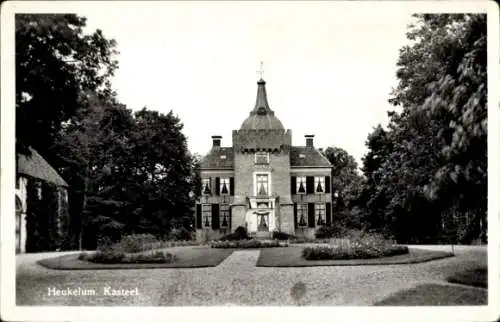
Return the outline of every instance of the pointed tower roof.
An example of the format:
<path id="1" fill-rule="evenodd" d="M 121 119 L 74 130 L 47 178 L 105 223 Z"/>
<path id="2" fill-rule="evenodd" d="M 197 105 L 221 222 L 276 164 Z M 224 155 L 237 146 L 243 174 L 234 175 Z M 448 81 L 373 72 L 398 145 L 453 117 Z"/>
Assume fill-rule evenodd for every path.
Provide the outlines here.
<path id="1" fill-rule="evenodd" d="M 261 78 L 257 83 L 258 87 L 257 92 L 257 96 L 255 106 L 253 110 L 251 111 L 249 116 L 243 123 L 240 130 L 263 130 L 276 129 L 285 130 L 280 120 L 274 115 L 274 111 L 271 110 L 268 103 L 266 90 L 265 86 L 266 82 Z"/>

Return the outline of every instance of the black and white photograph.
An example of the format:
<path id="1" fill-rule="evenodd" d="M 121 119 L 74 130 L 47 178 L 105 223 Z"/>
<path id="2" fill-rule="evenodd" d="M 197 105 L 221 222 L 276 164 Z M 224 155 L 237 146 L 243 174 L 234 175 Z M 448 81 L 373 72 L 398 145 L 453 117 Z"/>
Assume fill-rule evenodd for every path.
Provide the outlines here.
<path id="1" fill-rule="evenodd" d="M 494 1 L 144 1 L 8 1 L 2 5 L 1 131 L 1 318 L 10 321 L 63 321 L 129 319 L 244 321 L 347 320 L 344 310 L 369 320 L 423 320 L 483 321 L 499 319 L 499 286 L 499 152 L 499 9 Z"/>

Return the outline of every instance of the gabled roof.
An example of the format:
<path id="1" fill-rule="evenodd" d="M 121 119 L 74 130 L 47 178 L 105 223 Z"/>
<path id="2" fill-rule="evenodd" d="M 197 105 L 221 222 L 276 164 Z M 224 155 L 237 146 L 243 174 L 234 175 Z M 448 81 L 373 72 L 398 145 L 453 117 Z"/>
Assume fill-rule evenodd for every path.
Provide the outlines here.
<path id="1" fill-rule="evenodd" d="M 62 186 L 67 187 L 68 185 L 57 172 L 35 149 L 29 148 L 32 156 L 28 156 L 21 154 L 17 154 L 17 165 L 16 169 L 17 173 L 23 175 L 31 177 L 38 179 L 54 184 L 58 186 Z"/>
<path id="2" fill-rule="evenodd" d="M 332 166 L 330 163 L 319 151 L 312 147 L 298 146 L 292 146 L 290 149 L 290 167 L 323 167 L 327 168 Z M 201 165 L 201 169 L 216 169 L 227 170 L 234 169 L 234 151 L 232 147 L 221 147 L 210 150 L 210 152 L 202 158 Z M 225 156 L 225 158 L 221 158 L 221 156 Z"/>
<path id="3" fill-rule="evenodd" d="M 220 147 L 216 148 L 212 148 L 209 153 L 202 158 L 201 163 L 201 169 L 233 169 L 233 165 L 234 153 L 232 147 Z"/>
<path id="4" fill-rule="evenodd" d="M 290 167 L 332 167 L 331 163 L 322 155 L 319 151 L 312 147 L 298 146 L 292 146 L 290 149 Z"/>

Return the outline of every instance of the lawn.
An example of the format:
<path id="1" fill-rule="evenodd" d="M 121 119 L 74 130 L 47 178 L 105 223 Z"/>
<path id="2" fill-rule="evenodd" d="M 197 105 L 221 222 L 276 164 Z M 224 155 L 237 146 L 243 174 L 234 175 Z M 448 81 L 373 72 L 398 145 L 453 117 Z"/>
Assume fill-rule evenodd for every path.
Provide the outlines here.
<path id="1" fill-rule="evenodd" d="M 382 265 L 419 263 L 453 256 L 453 253 L 414 249 L 410 249 L 409 253 L 405 254 L 379 258 L 342 260 L 307 260 L 302 258 L 301 254 L 303 247 L 297 245 L 285 248 L 266 248 L 260 250 L 260 254 L 256 266 L 261 267 L 295 267 L 318 266 L 339 266 L 362 265 Z"/>
<path id="2" fill-rule="evenodd" d="M 447 278 L 447 282 L 461 284 L 478 287 L 487 288 L 488 286 L 488 272 L 486 267 L 477 268 L 471 269 L 465 271 L 459 272 Z"/>
<path id="3" fill-rule="evenodd" d="M 378 306 L 436 306 L 473 305 L 488 305 L 487 291 L 479 288 L 470 288 L 452 285 L 422 284 L 410 289 L 397 292 L 373 305 Z"/>
<path id="4" fill-rule="evenodd" d="M 207 247 L 189 247 L 185 246 L 174 250 L 166 249 L 167 251 L 172 252 L 175 256 L 174 262 L 170 263 L 130 263 L 110 264 L 96 263 L 78 259 L 78 254 L 74 254 L 45 259 L 38 261 L 37 264 L 51 269 L 72 270 L 112 269 L 130 269 L 153 268 L 186 268 L 213 267 L 218 265 L 232 253 L 234 249 L 218 249 Z"/>

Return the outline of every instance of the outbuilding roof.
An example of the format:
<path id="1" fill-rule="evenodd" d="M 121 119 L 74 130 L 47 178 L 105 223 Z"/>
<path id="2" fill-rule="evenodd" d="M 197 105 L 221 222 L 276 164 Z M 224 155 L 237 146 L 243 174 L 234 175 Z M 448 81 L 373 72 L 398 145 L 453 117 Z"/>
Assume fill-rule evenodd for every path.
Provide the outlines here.
<path id="1" fill-rule="evenodd" d="M 67 187 L 68 185 L 65 181 L 57 172 L 37 151 L 32 148 L 29 148 L 31 155 L 27 156 L 23 154 L 17 154 L 17 165 L 16 169 L 17 173 L 23 175 L 31 177 L 38 179 L 60 186 Z"/>

